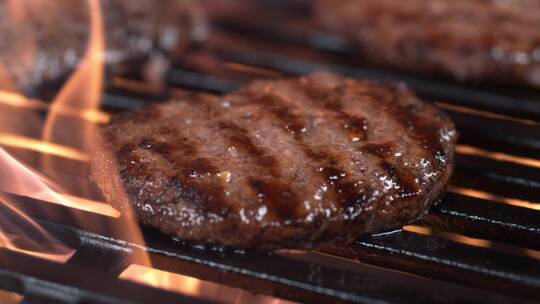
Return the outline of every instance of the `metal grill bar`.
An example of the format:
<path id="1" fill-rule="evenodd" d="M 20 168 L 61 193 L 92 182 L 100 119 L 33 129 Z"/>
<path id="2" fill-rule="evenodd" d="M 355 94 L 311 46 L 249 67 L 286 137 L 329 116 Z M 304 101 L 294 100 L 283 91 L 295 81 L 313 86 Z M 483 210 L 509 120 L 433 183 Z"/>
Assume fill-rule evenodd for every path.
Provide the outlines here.
<path id="1" fill-rule="evenodd" d="M 447 102 L 454 102 L 460 99 L 449 95 L 463 93 L 460 98 L 466 98 L 467 102 L 458 104 L 476 107 L 482 109 L 482 105 L 475 102 L 475 93 L 467 91 L 460 87 L 443 87 L 435 83 L 421 84 L 416 81 L 401 78 L 396 75 L 387 74 L 381 75 L 380 71 L 358 69 L 334 64 L 306 61 L 299 59 L 294 59 L 279 55 L 252 50 L 233 50 L 227 49 L 224 53 L 223 59 L 256 66 L 273 69 L 292 75 L 300 75 L 319 70 L 329 70 L 353 77 L 375 79 L 387 81 L 402 80 L 423 97 L 437 100 L 441 99 Z M 452 111 L 448 111 L 452 118 L 463 131 L 461 141 L 468 143 L 482 143 L 485 148 L 504 151 L 518 155 L 522 155 L 536 157 L 540 156 L 540 127 L 509 122 Z M 533 102 L 534 104 L 523 109 L 528 117 L 538 119 L 540 111 L 531 117 L 530 113 L 534 113 L 534 107 L 540 107 L 540 102 Z M 494 96 L 480 96 L 479 100 L 491 102 Z M 524 100 L 512 100 L 513 105 L 523 105 Z M 497 108 L 498 112 L 507 113 L 505 108 Z"/>
<path id="2" fill-rule="evenodd" d="M 537 124 L 533 126 L 495 119 L 451 111 L 446 111 L 461 131 L 460 138 L 460 142 L 483 147 L 486 149 L 500 151 L 522 156 L 535 157 L 540 157 L 540 128 Z"/>
<path id="3" fill-rule="evenodd" d="M 175 75 L 168 78 L 174 80 L 174 84 L 192 88 L 216 91 L 222 91 L 229 90 L 239 85 L 238 82 L 189 71 L 173 70 L 168 75 Z M 132 108 L 140 106 L 157 97 L 154 96 L 151 97 L 138 94 L 130 96 L 123 90 L 121 94 L 107 93 L 104 97 L 104 104 L 110 107 Z M 537 183 L 534 181 L 538 178 L 529 173 L 530 179 L 526 181 L 520 180 L 521 184 L 524 184 L 529 187 L 536 187 Z M 503 179 L 504 176 L 510 176 L 501 172 L 496 174 L 487 174 L 495 179 Z M 478 167 L 484 170 L 492 169 L 494 164 L 499 163 L 492 161 L 490 165 Z M 470 155 L 457 157 L 471 164 Z M 497 170 L 504 170 L 506 164 L 497 165 Z M 509 123 L 509 128 L 515 127 L 516 123 Z M 520 175 L 525 170 L 531 168 L 520 168 Z M 506 178 L 510 182 L 516 182 L 516 179 Z M 479 119 L 476 116 L 471 119 Z M 526 141 L 524 138 L 519 140 Z"/>
<path id="4" fill-rule="evenodd" d="M 501 240 L 518 245 L 534 249 L 539 249 L 540 234 L 536 219 L 540 217 L 539 211 L 496 203 L 454 194 L 448 194 L 439 206 L 433 209 L 430 215 L 436 216 L 438 220 L 432 223 L 431 226 L 443 229 L 462 233 L 466 235 L 494 240 Z M 504 162 L 489 160 L 487 166 L 482 166 L 478 163 L 476 169 L 480 172 L 490 173 L 503 178 L 507 173 L 504 168 L 511 170 L 517 165 L 508 165 Z M 73 176 L 73 180 L 77 181 L 78 185 L 88 184 L 88 189 L 94 189 L 93 193 L 99 193 L 86 176 Z M 458 158 L 464 158 L 466 162 L 476 162 L 476 156 L 458 154 Z M 514 187 L 513 181 L 502 180 L 498 182 L 503 185 L 502 189 Z M 457 171 L 461 171 L 462 162 L 458 162 Z M 100 196 L 90 197 L 99 201 Z M 528 190 L 534 192 L 534 187 Z M 465 181 L 471 180 L 470 176 Z M 524 167 L 528 170 L 533 168 Z"/>
<path id="5" fill-rule="evenodd" d="M 265 39 L 285 45 L 297 45 L 309 49 L 315 49 L 336 54 L 341 58 L 345 57 L 349 64 L 361 66 L 363 58 L 359 58 L 355 53 L 355 46 L 347 41 L 344 37 L 334 34 L 321 31 L 319 26 L 313 22 L 310 16 L 309 3 L 302 3 L 303 10 L 292 13 L 282 5 L 270 4 L 265 4 L 259 1 L 255 4 L 234 7 L 228 14 L 219 13 L 212 17 L 216 27 L 236 34 L 241 34 L 243 38 L 250 37 L 254 39 Z M 490 93 L 483 89 L 468 88 L 462 84 L 457 85 L 446 82 L 427 80 L 419 76 L 403 73 L 390 73 L 378 70 L 357 68 L 357 70 L 365 70 L 377 77 L 387 80 L 399 79 L 404 81 L 422 96 L 431 96 L 437 99 L 451 100 L 464 105 L 474 104 L 478 107 L 489 110 L 502 110 L 511 115 L 522 117 L 537 118 L 540 113 L 540 102 L 526 97 L 520 98 L 505 96 L 507 89 L 489 87 L 489 91 L 501 90 L 499 94 Z M 528 90 L 521 88 L 520 93 Z M 263 11 L 265 16 L 260 16 Z M 260 6 L 265 6 L 262 10 Z"/>
<path id="6" fill-rule="evenodd" d="M 539 211 L 504 205 L 500 203 L 493 203 L 458 195 L 448 194 L 441 204 L 430 213 L 433 216 L 437 215 L 437 221 L 430 224 L 434 227 L 462 233 L 470 236 L 479 237 L 495 240 L 503 240 L 507 242 L 538 250 L 540 235 L 535 219 L 540 217 Z M 496 176 L 501 180 L 497 181 L 503 185 L 502 189 L 515 187 L 514 182 L 509 174 L 517 167 L 522 167 L 517 165 L 493 160 L 483 160 L 488 163 L 483 167 L 475 156 L 458 154 L 458 160 L 462 157 L 463 161 L 458 161 L 457 172 L 461 172 L 467 163 L 476 163 L 475 172 L 483 172 Z M 75 176 L 71 177 L 68 173 L 68 179 L 75 180 L 78 185 L 88 184 L 94 193 L 99 193 L 87 177 Z M 535 172 L 533 168 L 523 167 L 520 172 Z M 534 188 L 527 188 L 530 192 L 534 192 Z M 467 177 L 464 182 L 470 181 L 471 177 Z M 509 180 L 505 180 L 504 176 L 510 176 Z M 90 198 L 99 200 L 100 196 Z M 74 192 L 73 194 L 80 195 L 80 193 Z M 532 180 L 533 186 L 537 187 Z"/>
<path id="7" fill-rule="evenodd" d="M 229 49 L 219 49 L 219 54 L 223 59 L 260 67 L 275 69 L 290 75 L 298 75 L 324 69 L 350 76 L 360 78 L 367 78 L 386 81 L 403 81 L 422 97 L 446 101 L 465 106 L 474 106 L 479 109 L 504 113 L 518 117 L 538 119 L 540 112 L 540 102 L 535 100 L 529 100 L 525 98 L 518 98 L 491 93 L 461 86 L 438 82 L 410 76 L 373 69 L 346 66 L 341 64 L 314 62 L 263 51 L 246 48 Z"/>
<path id="8" fill-rule="evenodd" d="M 534 124 L 534 126 L 490 118 L 482 117 L 476 115 L 460 113 L 453 111 L 447 111 L 455 122 L 458 127 L 462 132 L 460 140 L 461 142 L 493 150 L 503 151 L 517 155 L 536 157 L 540 156 L 540 128 Z M 176 69 L 168 73 L 167 79 L 171 85 L 181 86 L 199 90 L 203 90 L 223 93 L 239 86 L 239 82 L 234 80 L 229 80 L 205 74 L 189 71 L 185 71 Z M 308 73 L 313 70 L 303 70 L 303 73 Z"/>
<path id="9" fill-rule="evenodd" d="M 24 294 L 25 297 L 44 300 L 48 303 L 132 303 L 138 302 L 151 303 L 157 299 L 162 303 L 212 303 L 204 300 L 181 295 L 123 280 L 119 280 L 102 272 L 96 271 L 89 267 L 84 268 L 72 266 L 67 266 L 0 249 L 0 285 L 8 290 Z"/>
<path id="10" fill-rule="evenodd" d="M 342 256 L 385 267 L 390 267 L 431 277 L 448 280 L 482 288 L 488 288 L 536 300 L 540 295 L 538 287 L 540 283 L 538 276 L 540 266 L 536 260 L 503 254 L 489 249 L 467 246 L 431 236 L 429 237 L 407 232 L 400 232 L 376 237 L 370 237 L 357 241 L 354 245 L 343 248 L 337 247 L 322 249 L 327 253 Z"/>
<path id="11" fill-rule="evenodd" d="M 537 171 L 533 168 L 515 165 L 489 159 L 478 163 L 478 157 L 458 153 L 457 162 L 457 171 L 466 172 L 470 163 L 475 164 L 476 176 L 481 175 L 482 181 L 503 184 L 500 191 L 506 190 L 505 194 L 511 194 L 510 189 L 516 189 L 516 182 L 520 182 L 521 186 L 531 192 L 536 193 L 538 180 Z M 479 209 L 463 213 L 467 206 L 458 204 L 455 210 L 452 203 L 445 204 L 453 215 L 462 214 L 457 223 L 455 217 L 447 221 L 455 226 L 453 230 L 462 232 L 468 235 L 482 237 L 495 240 L 505 233 L 500 231 L 512 226 L 511 222 L 519 217 L 504 217 L 491 220 L 491 224 L 499 222 L 507 224 L 500 226 L 496 230 L 485 229 L 475 229 L 483 233 L 477 232 L 473 229 L 465 229 L 461 227 L 473 227 L 478 221 L 470 222 L 473 218 L 481 216 L 484 211 L 488 215 L 496 215 L 492 212 L 487 212 L 492 206 L 482 205 L 481 200 L 467 198 L 463 201 L 470 203 L 474 201 L 477 205 L 484 206 Z M 174 69 L 167 75 L 172 75 L 168 79 L 174 78 L 174 85 L 200 90 L 223 92 L 237 87 L 239 83 L 234 81 L 196 72 Z M 509 242 L 528 247 L 536 248 L 537 244 L 538 232 L 534 226 L 534 216 L 538 216 L 537 212 L 522 208 L 515 208 L 522 215 L 529 220 L 528 224 L 531 235 L 524 233 L 522 238 L 508 236 Z M 503 206 L 505 210 L 499 209 L 500 215 L 509 214 L 507 210 L 515 207 Z M 512 178 L 516 173 L 520 179 Z M 472 178 L 468 174 L 469 182 Z M 138 101 L 131 104 L 140 104 Z M 491 203 L 495 205 L 502 205 L 497 203 Z M 451 213 L 445 213 L 445 217 Z M 103 102 L 108 105 L 107 100 Z M 449 226 L 445 228 L 452 230 Z M 123 106 L 130 106 L 130 103 Z M 511 123 L 512 127 L 516 125 Z M 531 216 L 524 215 L 531 214 Z"/>
<path id="12" fill-rule="evenodd" d="M 459 186 L 483 190 L 493 194 L 533 201 L 540 202 L 540 169 L 505 161 L 495 160 L 486 157 L 475 155 L 466 155 L 457 153 L 456 158 L 456 168 L 452 180 L 452 184 Z"/>
<path id="13" fill-rule="evenodd" d="M 457 172 L 455 180 L 458 181 L 458 185 L 469 186 L 479 185 L 481 189 L 493 191 L 493 193 L 511 197 L 534 200 L 540 189 L 540 171 L 535 168 L 523 166 L 507 162 L 497 161 L 483 157 L 471 155 L 458 154 L 456 159 L 457 165 Z M 169 75 L 174 75 L 174 84 L 179 86 L 208 91 L 222 91 L 237 87 L 240 83 L 190 71 L 174 70 Z M 503 121 L 506 125 L 506 129 L 513 133 L 524 132 L 528 131 L 520 128 L 534 129 L 536 127 Z M 472 125 L 487 123 L 480 117 L 472 115 L 463 123 L 457 120 L 458 127 L 462 128 L 464 124 Z M 131 102 L 127 102 L 121 107 L 127 107 L 138 106 L 142 104 L 137 98 Z M 516 138 L 502 131 L 497 134 L 501 137 Z M 520 134 L 513 134 L 517 136 L 518 141 L 525 142 L 528 140 Z M 114 96 L 110 94 L 104 100 L 104 104 L 112 104 L 107 99 Z M 473 137 L 474 141 L 470 144 L 478 145 L 478 137 Z M 500 122 L 502 120 L 490 119 L 495 122 L 488 122 L 492 125 Z M 187 74 L 188 80 L 183 77 Z M 489 133 L 493 134 L 492 130 Z"/>
<path id="14" fill-rule="evenodd" d="M 504 183 L 504 187 L 491 187 L 497 193 L 510 197 L 515 196 L 535 200 L 535 194 L 537 194 L 540 181 L 540 175 L 537 169 L 475 156 L 458 154 L 457 161 L 457 170 L 467 174 L 465 179 L 457 179 L 463 182 L 471 182 L 468 184 L 500 185 Z M 477 125 L 486 125 L 499 127 L 498 132 L 485 129 L 483 133 L 477 136 L 473 136 L 468 143 L 478 145 L 479 137 L 484 138 L 486 134 L 494 134 L 509 141 L 527 143 L 531 141 L 526 134 L 534 136 L 538 133 L 538 127 L 534 126 L 490 118 L 488 119 L 471 114 L 459 119 L 461 113 L 450 110 L 450 114 L 457 120 L 458 128 L 463 129 L 462 133 L 468 133 L 468 129 L 473 129 Z M 239 82 L 195 72 L 176 69 L 169 73 L 169 79 L 171 84 L 188 88 L 223 93 L 239 86 Z M 497 143 L 499 150 L 503 143 Z M 513 148 L 511 152 L 516 152 Z"/>
<path id="15" fill-rule="evenodd" d="M 251 252 L 244 254 L 176 242 L 152 229 L 143 228 L 147 245 L 128 243 L 125 235 L 111 231 L 110 227 L 121 225 L 123 218 L 113 218 L 13 195 L 19 208 L 33 217 L 56 236 L 77 249 L 76 254 L 63 266 L 4 250 L 0 253 L 31 269 L 9 264 L 1 265 L 0 287 L 26 293 L 28 299 L 52 298 L 62 302 L 86 301 L 108 303 L 113 299 L 119 301 L 145 301 L 159 298 L 160 302 L 193 301 L 185 297 L 114 278 L 143 250 L 148 252 L 155 267 L 229 285 L 300 301 L 314 302 L 342 300 L 356 302 L 379 303 L 404 301 L 459 303 L 465 301 L 488 303 L 525 302 L 538 299 L 540 264 L 537 259 L 503 253 L 495 248 L 481 248 L 434 237 L 404 231 L 383 235 L 363 238 L 351 246 L 328 246 L 322 250 L 335 256 L 326 256 L 319 253 L 301 253 L 281 252 L 270 254 Z M 442 99 L 448 103 L 538 120 L 540 112 L 540 102 L 462 86 L 377 70 L 345 66 L 338 60 L 308 60 L 262 51 L 257 47 L 238 47 L 233 49 L 217 40 L 205 52 L 218 59 L 270 69 L 282 74 L 297 75 L 323 68 L 351 76 L 385 80 L 404 80 L 425 99 Z M 421 222 L 423 226 L 540 250 L 539 211 L 476 199 L 450 192 Z M 540 182 L 539 169 L 479 156 L 458 153 L 455 183 L 495 194 L 526 199 L 537 199 Z M 536 125 L 481 116 L 448 109 L 462 133 L 461 141 L 473 146 L 535 157 L 540 157 L 540 132 Z M 191 62 L 188 69 L 179 66 L 167 72 L 166 79 L 170 86 L 223 93 L 233 89 L 252 76 L 231 73 L 222 67 L 209 71 L 208 66 L 199 68 Z M 113 112 L 139 107 L 151 102 L 166 100 L 175 94 L 172 89 L 161 92 L 141 93 L 119 88 L 112 84 L 103 97 L 104 109 Z M 312 33 L 307 40 L 296 41 L 293 32 L 286 42 L 322 47 L 330 40 L 335 47 L 340 38 L 320 33 Z M 370 266 L 350 260 L 359 261 L 461 284 L 457 285 Z M 94 287 L 80 273 L 100 282 Z M 53 275 L 61 270 L 67 276 L 58 278 Z M 90 183 L 86 178 L 78 178 L 77 183 Z M 88 220 L 84 222 L 73 220 L 81 217 Z M 136 72 L 129 77 L 138 79 Z M 344 43 L 337 47 L 346 48 Z"/>
<path id="16" fill-rule="evenodd" d="M 539 211 L 482 200 L 450 192 L 448 192 L 440 203 L 431 209 L 430 212 L 421 222 L 426 225 L 440 230 L 457 232 L 470 236 L 511 243 L 528 248 L 536 249 L 540 249 L 540 224 L 538 220 L 540 213 Z"/>
<path id="17" fill-rule="evenodd" d="M 106 265 L 111 265 L 110 272 L 118 272 L 118 264 L 126 264 L 125 260 L 117 258 L 128 252 L 131 256 L 139 250 L 144 250 L 151 254 L 153 266 L 164 270 L 197 275 L 203 274 L 201 278 L 223 282 L 229 285 L 241 287 L 249 286 L 253 291 L 271 291 L 277 295 L 303 301 L 316 301 L 326 296 L 354 302 L 375 303 L 394 302 L 404 298 L 427 303 L 438 302 L 441 298 L 450 303 L 471 300 L 481 303 L 502 303 L 511 299 L 497 294 L 441 282 L 428 280 L 371 267 L 357 263 L 349 263 L 345 269 L 331 267 L 305 259 L 300 255 L 295 255 L 294 260 L 287 254 L 270 254 L 251 252 L 244 254 L 233 252 L 198 248 L 187 244 L 175 242 L 153 229 L 144 229 L 147 246 L 126 242 L 121 235 L 111 235 L 110 228 L 116 219 L 101 217 L 99 224 L 89 226 L 87 230 L 75 229 L 71 222 L 67 225 L 52 223 L 45 215 L 34 209 L 43 203 L 35 200 L 26 199 L 22 205 L 33 216 L 38 216 L 37 222 L 60 239 L 72 244 L 76 248 L 73 239 L 84 247 L 92 248 L 92 253 L 108 260 L 98 264 L 98 268 L 107 269 Z M 69 286 L 82 284 L 85 289 L 105 289 L 98 292 L 112 294 L 108 287 L 87 286 L 88 282 L 69 282 L 74 279 L 70 273 L 84 273 L 93 278 L 101 278 L 103 274 L 98 275 L 85 269 L 94 267 L 96 261 L 76 258 L 61 269 L 67 269 L 66 277 L 58 278 L 50 273 L 51 268 L 36 266 L 28 270 L 23 267 L 4 265 L 5 269 L 24 275 L 49 280 Z M 431 265 L 443 261 L 443 267 L 448 263 L 443 252 L 437 252 L 432 258 Z M 10 253 L 10 256 L 31 266 L 38 262 L 31 258 L 20 260 L 18 256 Z M 507 275 L 511 276 L 526 268 L 521 258 L 514 261 L 521 267 Z M 530 280 L 529 271 L 517 274 L 524 280 Z M 74 211 L 80 216 L 100 217 L 81 211 Z M 454 265 L 447 265 L 446 271 L 456 274 Z M 519 294 L 520 297 L 529 296 L 532 291 L 528 290 L 526 294 Z M 0 272 L 0 277 L 10 277 Z M 352 257 L 339 253 L 345 257 Z M 490 254 L 499 255 L 495 252 Z"/>
<path id="18" fill-rule="evenodd" d="M 500 151 L 530 157 L 540 157 L 540 128 L 536 125 L 524 124 L 459 112 L 451 110 L 446 110 L 461 131 L 460 142 L 481 147 L 485 149 Z M 257 51 L 244 51 L 235 56 L 239 63 L 247 64 L 269 68 L 288 74 L 299 75 L 322 69 L 337 70 L 331 66 L 320 63 L 304 63 L 311 66 L 305 66 L 291 73 L 290 67 L 301 64 L 303 60 L 286 58 L 281 58 L 282 62 L 278 64 L 273 61 L 269 64 L 264 64 L 269 59 L 263 55 L 274 57 L 278 55 L 272 54 L 261 54 Z M 170 71 L 168 79 L 171 85 L 189 86 L 195 89 L 221 92 L 229 90 L 239 85 L 238 81 L 230 81 L 217 77 L 189 71 L 177 70 Z M 377 79 L 377 75 L 364 72 L 357 72 L 347 67 L 348 76 Z M 432 95 L 428 99 L 435 99 Z"/>

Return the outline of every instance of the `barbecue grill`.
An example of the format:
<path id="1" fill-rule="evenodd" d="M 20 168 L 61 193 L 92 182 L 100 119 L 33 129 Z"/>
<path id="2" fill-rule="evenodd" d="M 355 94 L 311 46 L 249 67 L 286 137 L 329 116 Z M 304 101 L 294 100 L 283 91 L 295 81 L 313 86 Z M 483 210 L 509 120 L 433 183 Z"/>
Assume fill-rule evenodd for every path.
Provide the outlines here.
<path id="1" fill-rule="evenodd" d="M 447 80 L 435 80 L 393 71 L 365 67 L 342 38 L 317 31 L 307 20 L 307 12 L 298 4 L 285 15 L 281 10 L 282 1 L 265 3 L 267 24 L 253 12 L 232 18 L 226 15 L 215 18 L 214 32 L 207 42 L 185 53 L 177 54 L 166 74 L 166 88 L 154 87 L 145 82 L 138 64 L 128 64 L 117 74 L 108 77 L 102 100 L 102 110 L 111 113 L 128 110 L 153 102 L 163 101 L 189 90 L 224 93 L 251 79 L 303 74 L 322 69 L 333 71 L 353 77 L 404 81 L 424 99 L 434 101 L 452 117 L 460 133 L 455 172 L 446 195 L 421 221 L 401 230 L 364 237 L 347 246 L 328 246 L 311 252 L 282 250 L 270 253 L 233 250 L 192 244 L 173 239 L 150 228 L 142 228 L 145 244 L 129 241 L 123 233 L 109 230 L 123 221 L 123 214 L 118 217 L 67 207 L 13 194 L 3 193 L 12 198 L 17 208 L 76 251 L 62 264 L 0 247 L 0 289 L 17 295 L 25 303 L 123 303 L 156 301 L 160 303 L 234 301 L 229 298 L 213 298 L 146 285 L 125 278 L 137 255 L 147 251 L 154 269 L 203 280 L 225 290 L 240 290 L 299 302 L 418 303 L 480 303 L 535 302 L 540 300 L 540 223 L 540 168 L 540 93 L 531 89 L 457 84 Z M 41 150 L 14 144 L 4 137 L 1 142 L 7 151 L 38 167 Z M 36 100 L 48 100 L 58 84 L 51 83 L 34 93 Z M 58 154 L 49 156 L 74 166 L 88 167 L 87 161 Z M 74 185 L 84 184 L 98 192 L 86 175 L 71 176 Z M 83 196 L 78 187 L 72 186 L 73 196 Z M 46 101 L 36 112 L 46 113 Z M 8 214 L 13 211 L 1 205 L 2 213 Z M 272 14 L 284 22 L 277 26 Z M 103 200 L 97 195 L 86 199 Z M 254 301 L 256 297 L 246 298 L 244 302 Z M 267 301 L 280 301 L 266 297 Z"/>

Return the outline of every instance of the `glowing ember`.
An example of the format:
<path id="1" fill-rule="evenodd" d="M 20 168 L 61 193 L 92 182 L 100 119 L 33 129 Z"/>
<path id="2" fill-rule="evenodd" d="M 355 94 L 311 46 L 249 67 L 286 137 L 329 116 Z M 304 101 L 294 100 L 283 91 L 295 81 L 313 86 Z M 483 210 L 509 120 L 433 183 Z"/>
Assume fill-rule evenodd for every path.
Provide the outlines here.
<path id="1" fill-rule="evenodd" d="M 479 110 L 471 108 L 450 104 L 442 102 L 435 102 L 440 108 L 445 109 L 451 110 L 464 113 L 469 113 L 480 116 L 498 119 L 510 121 L 524 124 L 529 125 L 540 125 L 540 122 L 534 120 L 524 119 L 514 117 L 486 111 Z"/>
<path id="2" fill-rule="evenodd" d="M 438 232 L 438 235 L 442 236 L 447 239 L 457 242 L 474 246 L 487 248 L 491 247 L 491 242 L 487 240 L 468 237 L 466 236 L 450 233 L 445 232 L 445 233 Z M 431 229 L 425 227 L 412 225 L 408 225 L 403 227 L 404 230 L 424 235 L 428 235 L 431 236 L 435 234 Z"/>
<path id="3" fill-rule="evenodd" d="M 0 91 L 0 103 L 16 107 L 26 107 L 31 108 L 42 109 L 46 107 L 45 104 L 35 100 L 26 98 L 25 96 L 12 92 L 4 91 Z"/>
<path id="4" fill-rule="evenodd" d="M 466 145 L 457 145 L 456 152 L 463 154 L 472 155 L 477 155 L 501 161 L 513 162 L 519 164 L 532 167 L 540 168 L 540 160 L 531 158 L 522 157 L 511 155 L 504 153 L 484 150 L 474 147 Z"/>
<path id="5" fill-rule="evenodd" d="M 131 264 L 125 271 L 121 273 L 120 278 L 134 281 L 155 287 L 169 290 L 192 296 L 199 296 L 201 281 L 195 278 L 172 273 L 134 264 Z"/>
<path id="6" fill-rule="evenodd" d="M 523 200 L 508 198 L 499 196 L 489 193 L 474 189 L 467 188 L 454 186 L 449 186 L 447 190 L 457 193 L 481 199 L 489 200 L 516 206 L 538 210 L 540 210 L 540 203 L 536 202 L 532 202 Z"/>
<path id="7" fill-rule="evenodd" d="M 89 159 L 87 154 L 79 150 L 73 148 L 35 139 L 13 134 L 5 133 L 0 133 L 0 144 L 6 146 L 26 149 L 47 154 L 58 156 L 74 160 L 81 161 L 88 161 Z"/>
<path id="8" fill-rule="evenodd" d="M 524 249 L 524 253 L 528 256 L 533 258 L 540 259 L 540 251 L 528 249 Z"/>
<path id="9" fill-rule="evenodd" d="M 282 300 L 267 296 L 257 295 L 239 289 L 201 280 L 191 277 L 164 271 L 158 269 L 141 266 L 136 264 L 131 264 L 125 271 L 121 273 L 120 278 L 171 291 L 194 297 L 201 297 L 206 299 L 224 303 L 243 303 L 279 304 L 293 303 L 288 301 Z"/>
<path id="10" fill-rule="evenodd" d="M 46 110 L 49 108 L 49 104 L 43 101 L 35 99 L 29 99 L 22 95 L 16 93 L 5 91 L 0 90 L 0 104 L 9 105 L 7 106 L 22 108 L 38 110 Z M 83 119 L 95 123 L 107 123 L 110 118 L 109 114 L 98 110 L 92 111 L 81 111 L 76 109 L 64 108 L 58 108 L 58 114 L 64 116 L 68 116 Z"/>
<path id="11" fill-rule="evenodd" d="M 232 62 L 227 62 L 223 64 L 225 65 L 225 67 L 235 71 L 244 72 L 249 74 L 253 74 L 262 76 L 267 77 L 279 77 L 284 75 L 281 72 L 274 70 L 258 67 Z"/>
<path id="12" fill-rule="evenodd" d="M 17 293 L 13 292 L 4 291 L 0 290 L 0 303 L 7 304 L 16 304 L 21 302 L 23 297 L 23 296 Z"/>
<path id="13" fill-rule="evenodd" d="M 114 86 L 120 88 L 128 90 L 145 94 L 146 93 L 158 93 L 161 91 L 156 89 L 155 85 L 147 81 L 142 81 L 124 78 L 118 77 L 114 77 L 111 81 Z"/>
<path id="14" fill-rule="evenodd" d="M 523 256 L 527 256 L 533 258 L 540 259 L 540 251 L 530 249 L 526 249 L 504 243 L 500 243 L 493 241 L 482 239 L 470 237 L 459 234 L 449 232 L 445 231 L 437 231 L 421 226 L 412 225 L 408 225 L 403 227 L 404 230 L 424 235 L 439 237 L 445 239 L 455 242 L 483 248 L 495 248 L 498 250 L 508 253 Z"/>

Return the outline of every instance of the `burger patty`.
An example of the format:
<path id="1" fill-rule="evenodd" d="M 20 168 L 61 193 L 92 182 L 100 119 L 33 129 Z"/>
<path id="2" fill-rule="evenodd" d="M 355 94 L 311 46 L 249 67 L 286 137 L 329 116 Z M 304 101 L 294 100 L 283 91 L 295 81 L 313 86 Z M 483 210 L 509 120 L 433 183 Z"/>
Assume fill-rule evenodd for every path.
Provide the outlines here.
<path id="1" fill-rule="evenodd" d="M 319 23 L 329 30 L 350 38 L 356 46 L 357 51 L 365 62 L 375 65 L 391 67 L 409 71 L 450 76 L 460 81 L 486 81 L 519 83 L 540 87 L 540 0 L 505 1 L 491 0 L 461 0 L 457 1 L 431 0 L 411 0 L 407 1 L 393 0 L 362 1 L 350 0 L 314 0 L 314 14 Z"/>
<path id="2" fill-rule="evenodd" d="M 90 12 L 88 0 L 57 0 L 53 1 L 0 1 L 0 41 L 4 41 L 0 55 L 0 82 L 10 81 L 12 89 L 30 91 L 45 81 L 50 81 L 67 74 L 76 66 L 82 57 L 87 46 L 90 31 Z M 207 26 L 205 16 L 197 1 L 185 0 L 164 0 L 160 1 L 144 0 L 100 0 L 100 5 L 105 34 L 105 61 L 111 65 L 142 57 L 156 50 L 171 51 L 184 48 L 193 41 L 203 39 Z"/>
<path id="3" fill-rule="evenodd" d="M 232 246 L 265 249 L 284 247 L 289 248 L 310 248 L 322 242 L 350 242 L 362 234 L 400 227 L 419 218 L 444 190 L 452 169 L 456 131 L 450 119 L 432 105 L 421 101 L 402 83 L 382 84 L 323 73 L 292 79 L 256 81 L 232 93 L 221 96 L 198 94 L 118 115 L 101 131 L 105 152 L 96 153 L 93 163 L 93 176 L 109 201 L 121 208 L 131 204 L 141 222 L 186 240 Z"/>

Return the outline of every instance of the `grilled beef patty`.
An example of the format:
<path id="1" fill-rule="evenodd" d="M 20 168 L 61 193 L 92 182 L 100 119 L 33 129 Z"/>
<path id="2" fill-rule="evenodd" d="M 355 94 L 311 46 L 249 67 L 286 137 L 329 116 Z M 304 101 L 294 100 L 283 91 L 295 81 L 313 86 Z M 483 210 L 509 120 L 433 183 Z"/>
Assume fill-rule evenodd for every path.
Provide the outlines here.
<path id="1" fill-rule="evenodd" d="M 521 83 L 540 87 L 540 0 L 507 1 L 489 0 L 461 0 L 457 1 L 431 0 L 368 0 L 364 1 L 348 0 L 314 0 L 314 8 L 316 19 L 329 30 L 350 37 L 356 44 L 358 52 L 366 63 L 396 68 L 408 71 L 447 75 L 461 81 L 487 81 Z"/>
<path id="2" fill-rule="evenodd" d="M 453 123 L 433 105 L 421 101 L 401 83 L 387 85 L 322 73 L 294 79 L 256 81 L 232 93 L 222 96 L 198 94 L 118 115 L 102 131 L 105 150 L 113 154 L 112 158 L 99 152 L 93 162 L 93 172 L 95 179 L 111 204 L 123 200 L 116 188 L 122 188 L 142 223 L 150 225 L 182 239 L 230 246 L 264 248 L 310 248 L 322 242 L 340 241 L 349 242 L 364 233 L 381 231 L 398 227 L 418 219 L 443 191 L 451 173 L 456 133 Z"/>
<path id="3" fill-rule="evenodd" d="M 4 41 L 0 55 L 0 83 L 4 77 L 11 81 L 11 86 L 17 89 L 28 91 L 45 81 L 49 81 L 68 74 L 79 62 L 85 50 L 90 32 L 89 5 L 87 0 L 56 0 L 54 1 L 0 1 L 0 41 Z M 104 25 L 106 50 L 105 57 L 108 64 L 115 64 L 142 57 L 155 50 L 172 51 L 186 47 L 192 40 L 199 40 L 204 37 L 206 26 L 205 16 L 196 1 L 186 0 L 163 0 L 159 1 L 145 0 L 100 0 Z"/>

